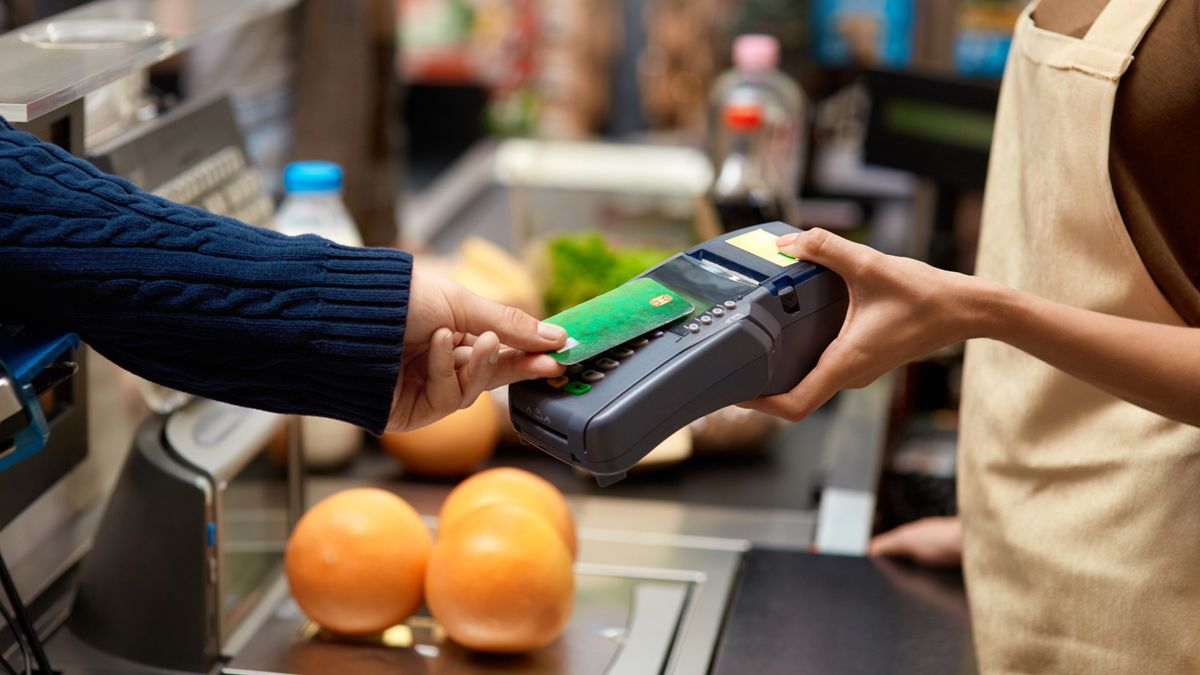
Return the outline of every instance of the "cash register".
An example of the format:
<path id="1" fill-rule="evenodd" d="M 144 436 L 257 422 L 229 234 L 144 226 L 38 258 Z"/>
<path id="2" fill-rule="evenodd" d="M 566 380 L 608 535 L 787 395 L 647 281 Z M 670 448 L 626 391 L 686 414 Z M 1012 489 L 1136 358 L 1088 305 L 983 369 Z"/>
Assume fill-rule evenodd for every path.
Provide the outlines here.
<path id="1" fill-rule="evenodd" d="M 83 358 L 78 339 L 74 334 L 31 329 L 20 326 L 0 325 L 0 527 L 6 527 L 52 485 L 82 461 L 86 452 L 84 444 L 75 442 L 86 430 L 86 408 L 82 405 L 85 385 L 83 376 L 75 377 Z M 38 632 L 4 558 L 0 555 L 0 583 L 12 611 L 0 611 L 7 625 L 6 637 L 12 647 L 19 647 L 27 673 L 35 666 L 47 672 L 48 663 Z"/>
<path id="2" fill-rule="evenodd" d="M 74 575 L 77 584 L 67 623 L 44 649 L 1 557 L 0 580 L 14 610 L 9 626 L 20 645 L 24 663 L 48 673 L 50 661 L 57 668 L 120 668 L 110 672 L 209 672 L 221 663 L 227 642 L 252 609 L 268 581 L 282 572 L 282 544 L 301 507 L 298 447 L 292 443 L 284 467 L 276 466 L 260 452 L 284 424 L 283 416 L 205 400 L 194 400 L 169 414 L 152 416 L 140 428 L 95 534 L 91 548 Z M 73 379 L 83 354 L 76 335 L 0 326 L 0 502 L 5 524 L 80 461 L 85 454 L 82 381 Z"/>

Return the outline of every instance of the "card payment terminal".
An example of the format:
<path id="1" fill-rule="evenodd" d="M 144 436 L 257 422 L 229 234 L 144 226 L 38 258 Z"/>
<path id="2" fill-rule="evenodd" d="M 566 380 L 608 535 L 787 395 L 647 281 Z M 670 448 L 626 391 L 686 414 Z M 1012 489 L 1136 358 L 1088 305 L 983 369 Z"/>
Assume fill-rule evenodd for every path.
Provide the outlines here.
<path id="1" fill-rule="evenodd" d="M 566 386 L 542 380 L 518 383 L 510 386 L 510 414 L 521 439 L 564 461 L 594 474 L 602 486 L 621 480 L 638 461 L 678 429 L 713 411 L 767 394 L 788 392 L 810 371 L 843 324 L 849 297 L 843 280 L 825 268 L 779 254 L 774 243 L 778 236 L 799 231 L 779 221 L 734 231 L 687 249 L 640 275 L 655 280 L 695 305 L 693 313 L 615 348 L 589 362 L 568 367 Z"/>

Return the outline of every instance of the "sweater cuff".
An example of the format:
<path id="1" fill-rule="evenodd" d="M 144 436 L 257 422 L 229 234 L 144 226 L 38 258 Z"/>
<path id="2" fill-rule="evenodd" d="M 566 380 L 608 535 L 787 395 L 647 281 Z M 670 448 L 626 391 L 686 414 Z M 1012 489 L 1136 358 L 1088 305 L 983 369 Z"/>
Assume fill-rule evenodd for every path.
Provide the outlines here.
<path id="1" fill-rule="evenodd" d="M 337 366 L 328 370 L 318 369 L 313 375 L 317 386 L 328 386 L 325 414 L 360 426 L 377 435 L 384 433 L 389 418 L 400 373 L 412 267 L 412 256 L 404 251 L 382 248 L 356 248 L 329 243 L 325 252 L 316 326 L 310 346 Z M 319 397 L 323 392 L 312 392 Z"/>

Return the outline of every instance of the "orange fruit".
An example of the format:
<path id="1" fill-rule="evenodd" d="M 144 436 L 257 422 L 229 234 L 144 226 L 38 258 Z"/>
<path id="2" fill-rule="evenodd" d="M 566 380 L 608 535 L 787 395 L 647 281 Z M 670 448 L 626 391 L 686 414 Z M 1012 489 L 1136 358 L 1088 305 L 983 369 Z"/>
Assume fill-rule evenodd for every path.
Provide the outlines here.
<path id="1" fill-rule="evenodd" d="M 289 424 L 281 424 L 276 431 L 267 442 L 264 448 L 265 453 L 280 467 L 286 467 L 287 463 L 289 432 Z"/>
<path id="2" fill-rule="evenodd" d="M 423 579 L 432 542 L 430 534 L 413 508 L 400 497 L 381 489 L 361 488 L 343 491 L 324 499 L 303 515 L 289 539 L 285 554 L 285 569 L 292 594 L 301 609 L 314 621 L 332 632 L 350 635 L 364 635 L 381 631 L 404 620 L 419 608 L 422 597 Z"/>
<path id="3" fill-rule="evenodd" d="M 503 653 L 527 652 L 549 644 L 562 632 L 570 618 L 574 595 L 574 579 L 571 556 L 560 536 L 544 519 L 520 506 L 497 502 L 474 510 L 438 539 L 431 553 L 425 583 L 426 603 L 431 613 L 457 643 L 474 650 Z"/>
<path id="4" fill-rule="evenodd" d="M 577 545 L 574 519 L 563 495 L 549 482 L 530 472 L 514 468 L 505 467 L 491 469 L 475 474 L 458 485 L 447 497 L 440 511 L 438 533 L 450 531 L 464 516 L 483 506 L 498 503 L 512 503 L 523 507 L 546 520 L 561 536 L 572 558 L 576 557 Z"/>
<path id="5" fill-rule="evenodd" d="M 453 477 L 465 475 L 493 454 L 500 440 L 500 416 L 489 394 L 484 392 L 472 405 L 426 426 L 411 431 L 386 433 L 379 440 L 387 452 L 402 462 L 405 470 L 420 475 L 439 477 Z"/>

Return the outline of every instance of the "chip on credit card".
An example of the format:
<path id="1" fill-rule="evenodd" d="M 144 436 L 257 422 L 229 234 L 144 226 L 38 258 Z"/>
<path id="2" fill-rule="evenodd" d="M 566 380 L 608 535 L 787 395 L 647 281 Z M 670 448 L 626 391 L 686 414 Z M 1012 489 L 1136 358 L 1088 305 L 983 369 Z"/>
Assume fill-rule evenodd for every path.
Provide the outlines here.
<path id="1" fill-rule="evenodd" d="M 567 346 L 550 355 L 563 364 L 569 365 L 581 362 L 691 313 L 695 309 L 691 303 L 653 279 L 638 278 L 610 291 L 546 319 L 546 321 L 564 328 L 568 334 Z"/>

